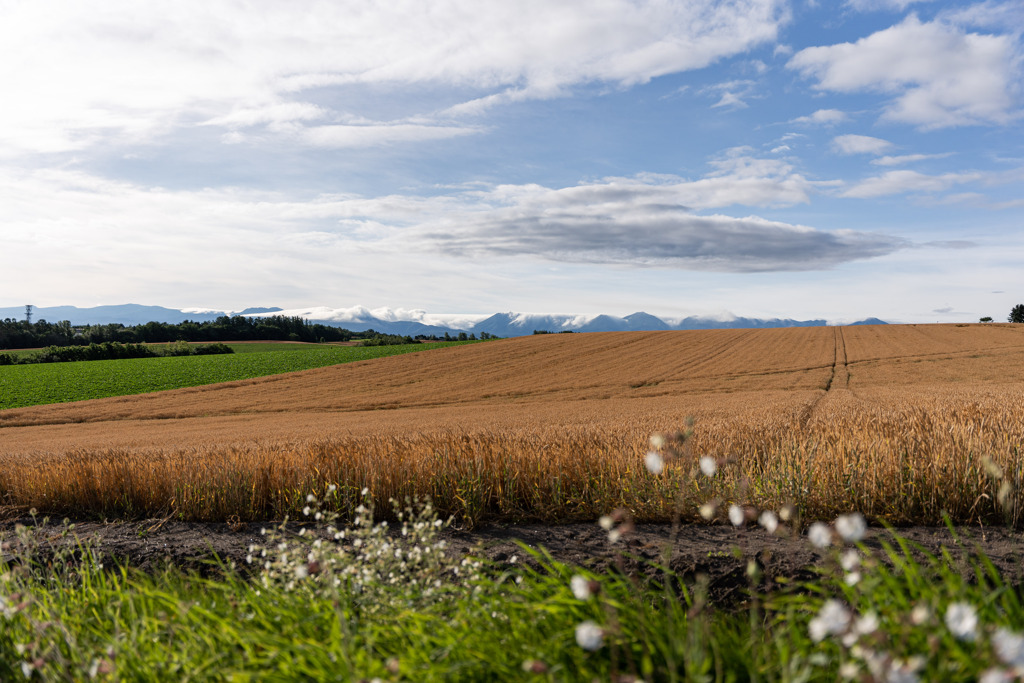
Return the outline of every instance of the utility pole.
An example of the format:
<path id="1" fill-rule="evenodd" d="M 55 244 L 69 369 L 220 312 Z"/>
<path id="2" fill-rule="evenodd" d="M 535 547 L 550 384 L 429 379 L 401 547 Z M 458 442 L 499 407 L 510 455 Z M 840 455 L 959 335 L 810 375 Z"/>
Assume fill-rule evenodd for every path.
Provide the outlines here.
<path id="1" fill-rule="evenodd" d="M 25 310 L 26 321 L 30 326 L 32 322 L 32 313 L 33 305 L 26 305 Z"/>

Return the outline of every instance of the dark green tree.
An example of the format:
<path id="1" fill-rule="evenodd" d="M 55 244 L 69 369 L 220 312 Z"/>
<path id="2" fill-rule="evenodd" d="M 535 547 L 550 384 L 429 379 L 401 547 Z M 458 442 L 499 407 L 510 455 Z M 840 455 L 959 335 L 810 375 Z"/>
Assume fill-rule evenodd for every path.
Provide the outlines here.
<path id="1" fill-rule="evenodd" d="M 1007 320 L 1012 323 L 1024 323 L 1024 304 L 1019 304 L 1013 307 Z"/>

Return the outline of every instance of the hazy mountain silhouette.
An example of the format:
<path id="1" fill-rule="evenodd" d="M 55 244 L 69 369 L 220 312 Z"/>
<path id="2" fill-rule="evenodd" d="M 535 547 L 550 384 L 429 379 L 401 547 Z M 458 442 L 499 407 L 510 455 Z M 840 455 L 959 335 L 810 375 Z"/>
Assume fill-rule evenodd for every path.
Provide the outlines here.
<path id="1" fill-rule="evenodd" d="M 704 317 L 688 317 L 672 324 L 646 312 L 638 312 L 622 317 L 608 315 L 588 316 L 571 315 L 525 314 L 511 312 L 497 313 L 468 327 L 454 327 L 409 320 L 384 320 L 367 313 L 360 313 L 357 320 L 321 319 L 310 318 L 310 321 L 357 331 L 372 329 L 382 333 L 406 335 L 458 335 L 461 331 L 478 335 L 484 332 L 501 337 L 526 336 L 536 331 L 555 332 L 644 331 L 737 328 L 765 328 L 822 326 L 827 323 L 823 318 L 813 320 L 738 318 L 724 320 Z M 127 326 L 143 324 L 150 321 L 178 323 L 188 320 L 199 322 L 212 320 L 230 313 L 221 311 L 190 312 L 158 306 L 126 304 L 80 308 L 72 306 L 40 307 L 33 309 L 33 319 L 54 322 L 69 320 L 72 325 L 123 324 Z M 239 314 L 261 316 L 289 313 L 278 307 L 251 307 Z M 25 306 L 0 308 L 0 319 L 25 319 Z M 887 324 L 876 318 L 868 318 L 851 324 Z"/>

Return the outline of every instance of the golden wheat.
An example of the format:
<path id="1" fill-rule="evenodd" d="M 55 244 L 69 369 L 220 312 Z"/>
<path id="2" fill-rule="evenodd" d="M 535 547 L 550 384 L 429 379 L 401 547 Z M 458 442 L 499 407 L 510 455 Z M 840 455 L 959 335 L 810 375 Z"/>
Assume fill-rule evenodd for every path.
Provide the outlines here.
<path id="1" fill-rule="evenodd" d="M 516 339 L 181 391 L 0 412 L 0 488 L 9 504 L 59 513 L 115 517 L 175 514 L 187 519 L 272 518 L 300 510 L 306 493 L 339 484 L 338 508 L 353 507 L 363 486 L 380 498 L 430 495 L 440 509 L 470 523 L 488 519 L 563 521 L 590 518 L 616 507 L 629 508 L 638 519 L 669 519 L 677 509 L 688 519 L 697 519 L 697 505 L 710 498 L 772 508 L 794 502 L 806 516 L 828 517 L 854 508 L 894 523 L 938 523 L 946 513 L 956 521 L 1021 521 L 1022 438 L 1024 427 L 1024 326 L 910 326 L 555 335 Z M 688 453 L 655 477 L 642 466 L 651 433 L 681 427 L 689 415 L 696 419 Z M 712 455 L 723 464 L 714 480 L 701 476 L 695 462 L 699 455 Z"/>

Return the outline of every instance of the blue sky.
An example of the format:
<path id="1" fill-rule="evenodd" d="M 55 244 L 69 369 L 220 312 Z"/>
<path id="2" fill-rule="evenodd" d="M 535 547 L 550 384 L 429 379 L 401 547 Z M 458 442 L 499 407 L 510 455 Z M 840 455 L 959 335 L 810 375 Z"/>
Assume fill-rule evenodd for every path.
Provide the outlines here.
<path id="1" fill-rule="evenodd" d="M 0 233 L 0 305 L 80 305 L 135 303 L 231 310 L 252 306 L 351 308 L 360 305 L 397 317 L 501 311 L 625 315 L 641 309 L 667 318 L 700 315 L 955 322 L 1004 317 L 1024 296 L 1024 138 L 1023 129 L 1024 8 L 1019 1 L 939 2 L 924 0 L 543 1 L 233 2 L 183 0 L 164 6 L 107 0 L 98 7 L 76 2 L 0 2 Z"/>

